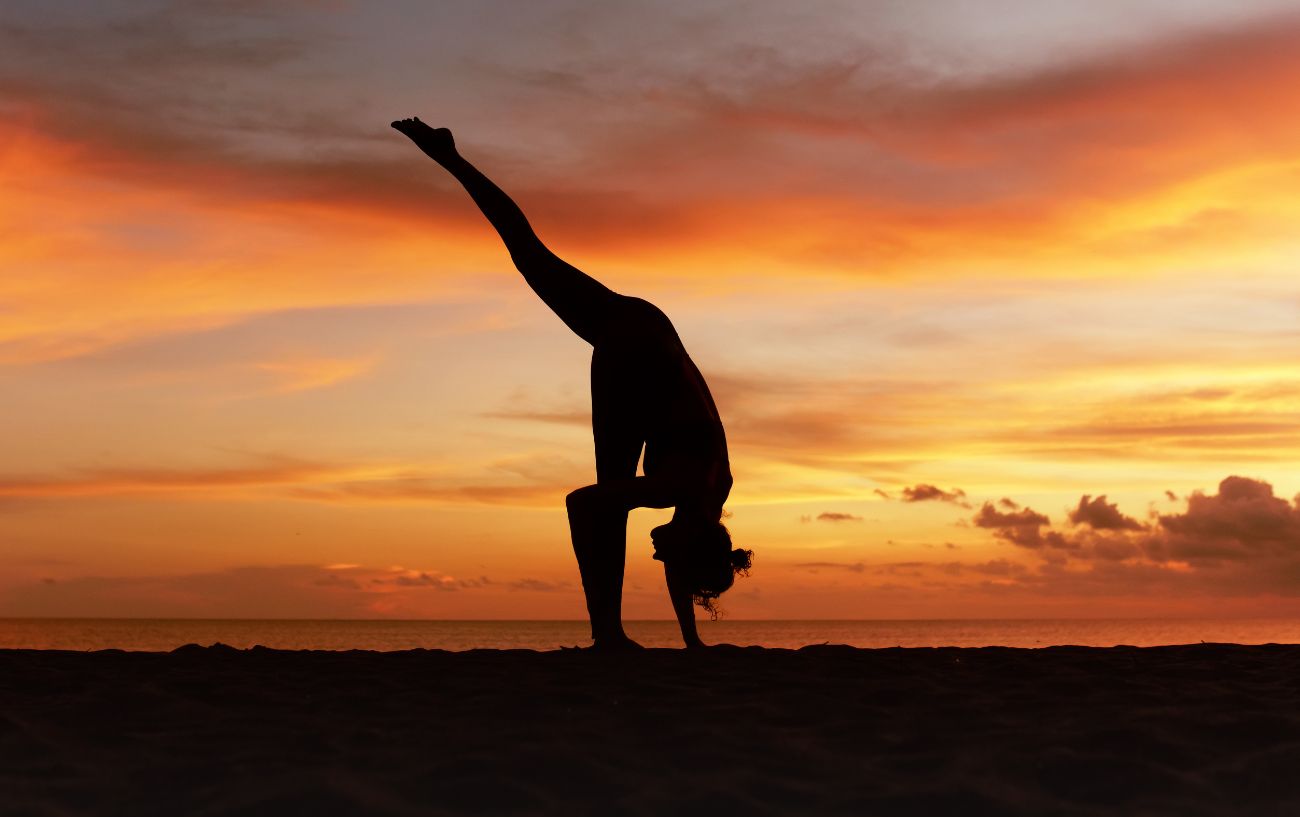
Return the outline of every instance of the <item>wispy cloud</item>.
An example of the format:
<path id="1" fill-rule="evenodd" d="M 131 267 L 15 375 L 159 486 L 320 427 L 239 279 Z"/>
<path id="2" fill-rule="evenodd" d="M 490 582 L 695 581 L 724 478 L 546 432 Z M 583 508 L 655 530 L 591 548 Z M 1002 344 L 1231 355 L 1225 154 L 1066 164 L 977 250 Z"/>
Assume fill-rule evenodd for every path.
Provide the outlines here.
<path id="1" fill-rule="evenodd" d="M 861 562 L 848 563 L 827 561 L 812 561 L 810 562 L 801 562 L 793 565 L 795 568 L 814 571 L 821 570 L 841 570 L 853 573 L 862 573 L 867 567 Z"/>
<path id="2" fill-rule="evenodd" d="M 303 358 L 255 364 L 259 370 L 270 373 L 278 381 L 275 390 L 281 393 L 292 393 L 328 387 L 363 375 L 372 369 L 378 361 L 373 357 L 355 358 Z"/>
<path id="3" fill-rule="evenodd" d="M 656 127 L 605 127 L 582 143 L 582 163 L 602 171 L 564 180 L 524 174 L 514 186 L 552 235 L 569 245 L 593 249 L 721 243 L 825 262 L 842 273 L 877 275 L 906 258 L 1038 253 L 1042 229 L 1082 247 L 1136 235 L 1165 247 L 1221 241 L 1222 218 L 1233 218 L 1234 231 L 1285 227 L 1245 197 L 1229 208 L 1211 202 L 1163 212 L 1161 221 L 1127 216 L 1118 223 L 1093 205 L 1144 201 L 1213 175 L 1288 157 L 1300 138 L 1288 89 L 1300 78 L 1300 62 L 1291 48 L 1300 20 L 1292 15 L 1190 34 L 1113 53 L 1015 73 L 924 76 L 896 52 L 876 48 L 870 57 L 793 58 L 774 49 L 736 48 L 717 57 L 746 67 L 708 80 L 663 74 L 649 88 L 594 56 L 574 69 L 549 69 L 542 78 L 550 107 L 586 105 L 570 89 L 600 83 L 604 95 L 622 97 Z M 4 92 L 54 139 L 81 146 L 84 168 L 163 187 L 175 181 L 224 196 L 337 204 L 437 222 L 459 233 L 476 220 L 459 195 L 432 174 L 411 173 L 412 159 L 387 137 L 383 120 L 363 128 L 325 97 L 290 106 L 259 86 L 266 65 L 305 66 L 329 37 L 296 17 L 293 24 L 247 18 L 277 16 L 244 10 L 210 20 L 132 15 L 96 25 L 10 24 L 11 45 L 46 69 L 9 72 Z M 217 118 L 213 106 L 158 92 L 158 74 L 187 76 L 219 98 L 244 91 L 239 120 Z M 508 80 L 517 87 L 537 85 L 539 71 L 524 67 Z M 630 181 L 615 191 L 589 180 L 622 177 Z M 802 229 L 796 242 L 772 225 L 795 223 Z M 87 76 L 113 76 L 117 82 L 85 81 Z M 75 55 L 71 65 L 48 54 Z M 149 106 L 132 103 L 149 90 Z M 318 150 L 286 150 L 304 142 Z"/>
<path id="4" fill-rule="evenodd" d="M 346 504 L 387 503 L 482 504 L 527 507 L 561 507 L 564 495 L 575 487 L 573 483 L 535 484 L 469 484 L 449 478 L 396 477 L 336 482 L 287 489 L 287 495 L 297 499 Z"/>
<path id="5" fill-rule="evenodd" d="M 518 591 L 568 593 L 577 591 L 571 583 L 530 577 L 497 581 L 485 576 L 457 577 L 438 570 L 401 567 L 378 568 L 354 564 L 250 565 L 203 572 L 166 575 L 90 576 L 44 580 L 0 590 L 0 610 L 11 615 L 189 617 L 261 617 L 268 618 L 335 617 L 348 618 L 429 614 L 458 594 L 468 593 L 500 598 Z"/>
<path id="6" fill-rule="evenodd" d="M 828 512 L 819 513 L 816 517 L 816 521 L 833 522 L 831 523 L 842 522 L 849 522 L 862 521 L 863 517 L 845 512 Z"/>
<path id="7" fill-rule="evenodd" d="M 62 497 L 104 495 L 108 494 L 186 491 L 208 491 L 217 489 L 283 485 L 335 477 L 348 470 L 340 467 L 282 457 L 265 457 L 262 461 L 244 465 L 183 468 L 148 467 L 134 468 L 85 468 L 58 476 L 30 475 L 0 475 L 0 496 L 25 497 Z"/>

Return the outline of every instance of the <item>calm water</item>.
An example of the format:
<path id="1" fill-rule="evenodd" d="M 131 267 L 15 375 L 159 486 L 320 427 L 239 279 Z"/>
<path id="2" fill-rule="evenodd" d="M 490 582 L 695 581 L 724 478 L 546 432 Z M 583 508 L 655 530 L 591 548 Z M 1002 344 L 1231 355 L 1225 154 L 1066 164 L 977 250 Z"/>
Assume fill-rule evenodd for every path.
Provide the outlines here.
<path id="1" fill-rule="evenodd" d="M 95 619 L 0 619 L 0 648 L 88 650 L 107 649 L 166 651 L 191 642 L 206 645 L 218 642 L 241 648 L 259 645 L 282 649 L 365 650 L 510 648 L 549 649 L 588 643 L 585 621 L 201 620 Z M 1300 619 L 1114 619 L 1098 620 L 705 621 L 699 625 L 705 642 L 774 647 L 795 647 L 826 642 L 864 647 L 1008 646 L 1037 647 L 1056 645 L 1112 646 L 1122 644 L 1142 646 L 1212 642 L 1251 644 L 1272 643 L 1300 643 Z M 629 634 L 648 647 L 681 647 L 675 621 L 634 621 L 626 624 Z"/>

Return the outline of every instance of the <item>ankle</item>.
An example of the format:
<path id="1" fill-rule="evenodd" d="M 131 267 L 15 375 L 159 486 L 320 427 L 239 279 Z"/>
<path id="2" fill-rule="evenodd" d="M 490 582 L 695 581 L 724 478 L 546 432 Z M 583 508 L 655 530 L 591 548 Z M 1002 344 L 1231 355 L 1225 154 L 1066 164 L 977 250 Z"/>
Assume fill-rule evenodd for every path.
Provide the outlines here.
<path id="1" fill-rule="evenodd" d="M 614 643 L 629 640 L 624 630 L 620 626 L 616 628 L 608 628 L 593 632 L 593 641 L 597 643 L 606 642 Z"/>

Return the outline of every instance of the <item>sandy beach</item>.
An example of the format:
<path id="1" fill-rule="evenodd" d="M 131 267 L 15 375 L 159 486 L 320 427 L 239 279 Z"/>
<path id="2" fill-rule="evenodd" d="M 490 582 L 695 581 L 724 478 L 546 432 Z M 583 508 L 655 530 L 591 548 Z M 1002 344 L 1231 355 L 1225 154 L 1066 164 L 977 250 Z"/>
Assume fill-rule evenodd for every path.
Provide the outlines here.
<path id="1" fill-rule="evenodd" d="M 1198 645 L 1154 648 L 942 649 L 857 649 L 825 645 L 793 650 L 723 648 L 700 654 L 661 649 L 633 655 L 517 651 L 297 652 L 219 647 L 184 647 L 171 653 L 0 651 L 0 813 L 5 815 L 578 814 L 1277 815 L 1300 812 L 1300 646 Z"/>

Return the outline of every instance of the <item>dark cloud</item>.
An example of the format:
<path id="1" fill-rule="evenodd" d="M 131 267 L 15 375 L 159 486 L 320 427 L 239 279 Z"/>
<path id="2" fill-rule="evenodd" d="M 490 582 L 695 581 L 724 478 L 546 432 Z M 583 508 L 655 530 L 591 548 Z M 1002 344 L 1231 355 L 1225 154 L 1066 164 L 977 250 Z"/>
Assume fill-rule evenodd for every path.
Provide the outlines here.
<path id="1" fill-rule="evenodd" d="M 1177 501 L 1178 498 L 1176 493 L 1170 490 L 1165 490 L 1164 493 L 1166 497 L 1169 501 Z"/>
<path id="2" fill-rule="evenodd" d="M 1162 181 L 1192 163 L 1212 160 L 1225 149 L 1223 144 L 1135 169 L 1117 158 L 1138 147 L 1176 140 L 1195 122 L 1212 134 L 1225 127 L 1217 118 L 1228 116 L 1249 98 L 1250 117 L 1270 121 L 1268 132 L 1285 126 L 1265 109 L 1276 88 L 1251 76 L 1292 77 L 1300 68 L 1292 48 L 1300 17 L 1290 16 L 1146 46 L 1137 52 L 1062 65 L 1031 75 L 971 76 L 921 84 L 906 75 L 890 77 L 884 70 L 893 60 L 849 58 L 797 67 L 769 54 L 766 70 L 753 71 L 754 81 L 739 88 L 721 89 L 705 81 L 679 90 L 677 100 L 713 120 L 716 128 L 759 129 L 859 141 L 895 158 L 911 158 L 911 175 L 879 176 L 876 189 L 898 197 L 956 204 L 1008 196 L 1041 196 L 1052 188 L 1111 193 L 1129 186 Z M 927 183 L 924 170 L 947 159 L 943 184 Z M 1036 133 L 1032 152 L 1018 135 L 1026 128 Z M 1181 91 L 1197 88 L 1192 105 Z M 1109 168 L 1101 159 L 1107 155 L 1118 159 Z M 1107 120 L 1120 129 L 1102 130 Z"/>
<path id="3" fill-rule="evenodd" d="M 69 148 L 80 173 L 175 190 L 189 197 L 228 201 L 329 202 L 369 208 L 395 218 L 419 220 L 446 230 L 481 229 L 481 218 L 445 174 L 414 172 L 420 157 L 387 126 L 396 112 L 375 110 L 370 94 L 359 88 L 342 94 L 314 93 L 316 87 L 346 88 L 319 55 L 334 51 L 337 35 L 316 27 L 312 14 L 298 14 L 289 6 L 260 9 L 241 5 L 176 5 L 144 10 L 106 5 L 98 14 L 0 17 L 0 109 L 21 112 L 20 120 Z M 468 150 L 488 166 L 514 168 L 511 192 L 533 215 L 538 227 L 561 239 L 596 246 L 648 231 L 684 235 L 692 231 L 693 208 L 653 200 L 628 190 L 612 191 L 547 177 L 546 172 L 520 172 L 518 163 L 490 149 L 475 149 L 470 141 Z"/>
<path id="4" fill-rule="evenodd" d="M 867 568 L 862 562 L 846 563 L 827 561 L 816 561 L 812 562 L 795 563 L 794 568 L 811 570 L 815 571 L 824 569 L 833 570 L 842 570 L 855 573 L 862 573 Z"/>
<path id="5" fill-rule="evenodd" d="M 962 489 L 954 488 L 949 491 L 945 491 L 933 485 L 921 483 L 910 487 L 903 487 L 902 492 L 903 501 L 911 503 L 926 501 L 936 501 L 952 503 L 964 507 L 971 507 L 965 498 L 966 494 Z"/>
<path id="6" fill-rule="evenodd" d="M 1221 482 L 1216 493 L 1192 492 L 1182 513 L 1158 514 L 1153 525 L 1143 525 L 1100 497 L 1083 496 L 1069 516 L 1076 530 L 1065 532 L 1051 530 L 1049 517 L 1026 508 L 1004 514 L 986 502 L 972 520 L 977 527 L 991 530 L 997 539 L 1034 551 L 1042 561 L 1035 569 L 1016 578 L 1020 587 L 1046 592 L 1122 595 L 1152 590 L 1228 595 L 1275 594 L 1289 596 L 1300 595 L 1300 499 L 1290 502 L 1276 495 L 1267 481 L 1231 475 Z"/>
<path id="7" fill-rule="evenodd" d="M 1018 510 L 1021 506 L 1012 499 L 1004 497 L 999 500 L 997 504 L 1000 507 L 1011 510 Z"/>
<path id="8" fill-rule="evenodd" d="M 1059 535 L 1053 532 L 1043 533 L 1042 528 L 1051 524 L 1049 518 L 1026 507 L 1020 510 L 1004 512 L 998 511 L 991 502 L 985 502 L 971 520 L 976 527 L 992 530 L 995 537 L 1019 546 L 1034 549 L 1049 546 L 1059 546 L 1063 541 Z"/>
<path id="9" fill-rule="evenodd" d="M 1088 494 L 1080 498 L 1078 506 L 1068 514 L 1070 522 L 1076 525 L 1084 524 L 1096 530 L 1141 530 L 1145 527 L 1135 519 L 1120 513 L 1116 504 L 1108 503 L 1104 494 L 1093 499 Z"/>
<path id="10" fill-rule="evenodd" d="M 472 579 L 459 579 L 444 574 L 422 571 L 418 572 L 402 573 L 390 578 L 378 577 L 371 579 L 373 583 L 382 584 L 386 583 L 404 587 L 412 587 L 429 588 L 442 591 L 455 591 L 483 587 L 492 584 L 491 580 L 484 576 Z"/>
<path id="11" fill-rule="evenodd" d="M 942 572 L 952 575 L 958 575 L 966 573 L 995 577 L 1018 577 L 1025 576 L 1030 572 L 1030 568 L 1023 564 L 1003 559 L 997 559 L 979 563 L 963 562 L 950 562 L 942 564 L 940 568 Z"/>
<path id="12" fill-rule="evenodd" d="M 934 565 L 927 562 L 911 561 L 895 562 L 868 566 L 872 575 L 893 576 L 899 576 L 915 578 L 922 578 L 926 572 L 933 569 Z"/>
<path id="13" fill-rule="evenodd" d="M 551 593 L 556 592 L 574 592 L 575 588 L 572 583 L 550 581 L 534 578 L 524 578 L 509 583 L 508 586 L 511 590 L 518 591 Z"/>
<path id="14" fill-rule="evenodd" d="M 1196 177 L 1259 147 L 1244 131 L 1283 152 L 1296 138 L 1290 89 L 1300 74 L 1293 46 L 1300 19 L 1291 14 L 1229 30 L 1174 38 L 1038 71 L 930 73 L 903 42 L 827 25 L 826 15 L 757 9 L 743 37 L 722 11 L 622 11 L 617 17 L 542 8 L 537 19 L 572 30 L 561 49 L 485 23 L 496 18 L 529 19 L 524 9 L 469 15 L 452 3 L 406 10 L 428 46 L 416 53 L 394 47 L 379 60 L 349 28 L 346 10 L 327 15 L 302 4 L 185 4 L 144 7 L 105 3 L 77 14 L 20 10 L 0 16 L 0 103 L 54 139 L 74 145 L 83 171 L 230 197 L 360 204 L 397 217 L 482 229 L 462 193 L 436 172 L 415 172 L 413 152 L 387 129 L 388 106 L 426 94 L 423 77 L 454 78 L 439 87 L 439 108 L 488 132 L 535 131 L 540 135 L 508 149 L 469 145 L 468 152 L 511 177 L 511 189 L 546 232 L 583 245 L 708 240 L 768 212 L 777 223 L 790 217 L 789 199 L 824 198 L 843 219 L 809 219 L 803 228 L 827 233 L 804 242 L 811 252 L 860 274 L 879 274 L 882 260 L 966 242 L 928 240 L 949 228 L 974 242 L 994 225 L 1050 224 L 1060 209 Z M 784 48 L 791 24 L 811 41 L 837 40 L 838 50 Z M 733 225 L 716 213 L 748 209 Z M 746 235 L 754 245 L 768 232 L 761 226 Z M 494 122 L 484 108 L 508 111 Z"/>
<path id="15" fill-rule="evenodd" d="M 1221 482 L 1217 494 L 1209 495 L 1196 491 L 1187 499 L 1187 509 L 1184 513 L 1158 516 L 1160 535 L 1153 537 L 1147 549 L 1153 557 L 1184 561 L 1194 565 L 1215 565 L 1221 562 L 1271 562 L 1277 560 L 1300 559 L 1300 506 L 1275 496 L 1270 483 L 1232 475 Z"/>
<path id="16" fill-rule="evenodd" d="M 838 512 L 822 512 L 816 516 L 817 521 L 834 522 L 857 521 L 862 521 L 863 517 L 848 513 Z"/>
<path id="17" fill-rule="evenodd" d="M 964 569 L 985 575 L 1000 576 L 1009 576 L 1022 575 L 1027 572 L 1027 568 L 1021 564 L 1003 559 L 996 559 L 985 562 L 964 565 Z"/>
<path id="18" fill-rule="evenodd" d="M 873 493 L 878 496 L 882 498 L 887 500 L 891 499 L 890 495 L 885 491 L 881 489 L 877 488 L 878 489 L 873 489 Z"/>
<path id="19" fill-rule="evenodd" d="M 348 576 L 336 571 L 332 571 L 320 577 L 310 581 L 313 585 L 321 587 L 335 587 L 359 591 L 363 589 L 362 583 L 356 579 Z"/>

